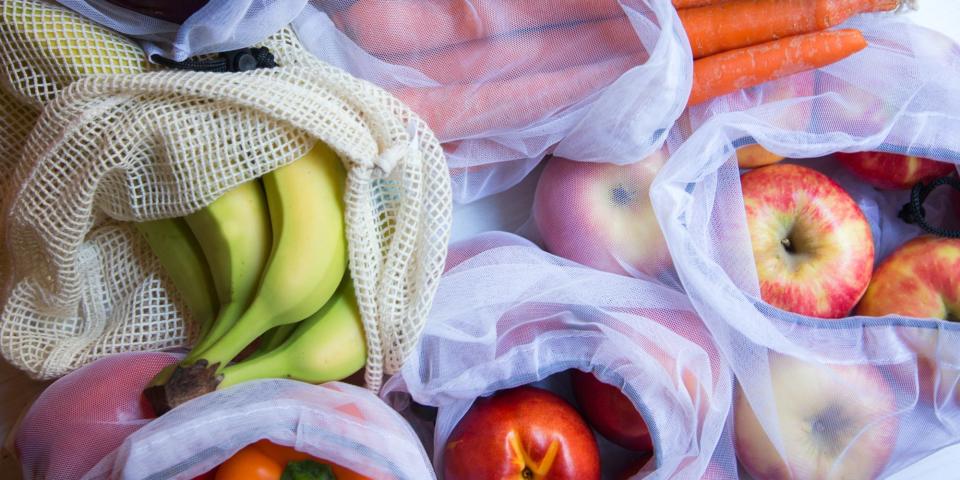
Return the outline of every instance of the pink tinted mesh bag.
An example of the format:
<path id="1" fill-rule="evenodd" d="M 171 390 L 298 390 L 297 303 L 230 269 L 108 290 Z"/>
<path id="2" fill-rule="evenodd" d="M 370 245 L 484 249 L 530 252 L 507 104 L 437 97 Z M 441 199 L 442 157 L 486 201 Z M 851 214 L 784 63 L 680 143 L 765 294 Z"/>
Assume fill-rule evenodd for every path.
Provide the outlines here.
<path id="1" fill-rule="evenodd" d="M 317 385 L 287 380 L 262 380 L 250 382 L 199 397 L 155 419 L 148 405 L 141 398 L 141 391 L 159 370 L 182 357 L 176 354 L 137 352 L 108 356 L 67 375 L 46 389 L 25 416 L 17 433 L 16 448 L 21 459 L 24 478 L 52 479 L 191 479 L 214 468 L 246 446 L 264 438 L 345 467 L 363 475 L 379 479 L 430 479 L 434 475 L 422 446 L 408 423 L 367 389 L 339 382 Z"/>
<path id="2" fill-rule="evenodd" d="M 142 390 L 162 368 L 179 360 L 181 356 L 169 353 L 136 352 L 113 355 L 83 367 L 59 379 L 44 390 L 25 415 L 16 433 L 15 447 L 21 463 L 23 478 L 33 479 L 64 480 L 80 478 L 121 444 L 125 438 L 148 423 L 153 414 L 148 404 L 140 399 Z"/>
<path id="3" fill-rule="evenodd" d="M 596 374 L 600 380 L 618 387 L 641 413 L 649 429 L 656 457 L 635 478 L 650 474 L 657 478 L 702 478 L 706 473 L 735 472 L 731 438 L 725 427 L 732 395 L 732 378 L 703 325 L 682 293 L 651 282 L 592 270 L 544 252 L 528 241 L 507 233 L 489 233 L 453 245 L 432 314 L 418 348 L 400 373 L 385 386 L 382 396 L 412 420 L 431 452 L 437 473 L 443 471 L 446 439 L 477 398 L 501 390 L 532 383 L 571 398 L 567 370 L 576 369 Z M 601 465 L 607 475 L 617 475 L 638 456 L 599 437 L 601 452 Z M 430 421 L 421 406 L 438 407 L 435 421 Z"/>
<path id="4" fill-rule="evenodd" d="M 849 195 L 869 225 L 870 239 L 856 244 L 849 254 L 839 256 L 817 250 L 808 255 L 828 255 L 826 264 L 853 265 L 851 258 L 873 250 L 875 263 L 866 262 L 867 272 L 883 262 L 899 246 L 923 233 L 919 226 L 906 224 L 897 216 L 912 192 L 877 190 L 842 166 L 833 152 L 881 151 L 916 155 L 950 163 L 960 163 L 960 89 L 955 79 L 960 72 L 960 48 L 940 35 L 894 16 L 851 23 L 864 31 L 871 47 L 847 60 L 817 71 L 813 76 L 797 76 L 739 92 L 692 109 L 670 136 L 671 157 L 652 184 L 651 197 L 680 281 L 739 380 L 731 419 L 739 461 L 756 478 L 876 478 L 887 476 L 960 439 L 958 392 L 960 337 L 956 324 L 923 317 L 885 316 L 854 316 L 852 305 L 843 309 L 837 320 L 795 314 L 763 300 L 764 278 L 776 280 L 806 267 L 769 274 L 774 256 L 766 255 L 765 231 L 789 239 L 809 223 L 761 226 L 751 233 L 744 208 L 766 203 L 745 199 L 736 149 L 756 143 L 796 164 L 824 173 Z M 783 169 L 769 184 L 773 198 L 790 199 L 839 218 L 845 210 L 819 193 L 805 193 L 811 179 L 790 185 Z M 930 224 L 957 227 L 960 204 L 941 191 L 924 204 Z M 953 310 L 960 295 L 959 268 L 945 266 L 941 294 L 947 308 Z M 811 305 L 817 306 L 842 293 L 840 285 L 857 275 L 852 267 L 839 272 Z M 811 228 L 805 243 L 828 238 L 826 231 Z M 800 244 L 792 241 L 769 250 L 781 255 Z M 814 273 L 806 275 L 804 288 L 823 280 Z M 785 297 L 796 302 L 805 293 L 802 288 Z M 845 235 L 857 232 L 846 223 Z M 750 195 L 762 189 L 751 184 Z"/>

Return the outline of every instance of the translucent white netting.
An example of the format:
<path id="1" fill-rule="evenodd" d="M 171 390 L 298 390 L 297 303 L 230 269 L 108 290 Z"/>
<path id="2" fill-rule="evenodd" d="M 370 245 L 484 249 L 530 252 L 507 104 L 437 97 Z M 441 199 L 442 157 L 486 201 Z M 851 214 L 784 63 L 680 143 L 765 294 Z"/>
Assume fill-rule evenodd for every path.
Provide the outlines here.
<path id="1" fill-rule="evenodd" d="M 188 56 L 246 46 L 275 32 L 290 21 L 304 46 L 319 58 L 393 92 L 426 120 L 445 147 L 457 202 L 469 202 L 506 189 L 518 183 L 548 152 L 586 161 L 630 163 L 649 154 L 663 143 L 667 132 L 684 107 L 692 76 L 690 51 L 674 8 L 667 0 L 605 0 L 552 2 L 467 0 L 384 0 L 284 1 L 265 6 L 258 2 L 214 0 L 179 26 L 127 11 L 104 0 L 59 0 L 93 20 L 143 40 L 146 51 L 181 60 Z"/>
<path id="2" fill-rule="evenodd" d="M 536 382 L 569 398 L 568 380 L 563 372 L 572 368 L 595 373 L 601 380 L 621 388 L 641 412 L 651 432 L 656 458 L 643 469 L 643 475 L 655 472 L 656 478 L 701 478 L 709 465 L 714 472 L 735 472 L 731 439 L 725 427 L 732 396 L 732 380 L 706 329 L 681 292 L 651 282 L 593 270 L 548 254 L 523 238 L 504 233 L 489 233 L 452 245 L 433 310 L 417 350 L 398 375 L 386 385 L 382 395 L 416 425 L 432 453 L 437 472 L 442 471 L 444 446 L 450 433 L 477 397 L 489 395 L 499 390 Z M 603 441 L 601 463 L 607 475 L 615 475 L 632 459 L 630 452 Z M 439 408 L 435 424 L 425 421 L 410 401 Z"/>
<path id="3" fill-rule="evenodd" d="M 918 155 L 946 162 L 960 163 L 960 88 L 955 80 L 960 72 L 960 48 L 942 35 L 914 25 L 901 17 L 889 16 L 850 22 L 863 31 L 871 47 L 847 60 L 817 71 L 813 77 L 797 76 L 725 97 L 691 110 L 670 136 L 671 158 L 652 185 L 651 196 L 682 284 L 736 375 L 743 393 L 736 395 L 734 417 L 747 418 L 745 404 L 753 408 L 759 423 L 754 437 L 767 437 L 787 470 L 766 472 L 771 478 L 782 474 L 802 478 L 813 474 L 802 458 L 821 458 L 798 443 L 795 424 L 799 402 L 845 404 L 843 415 L 810 413 L 804 421 L 832 433 L 844 430 L 826 456 L 831 475 L 870 478 L 893 473 L 960 438 L 960 410 L 957 387 L 960 333 L 953 323 L 893 316 L 824 320 L 792 314 L 770 306 L 760 299 L 760 287 L 745 212 L 735 148 L 757 142 L 775 153 L 799 160 L 789 160 L 825 172 L 850 194 L 870 222 L 878 265 L 894 248 L 923 232 L 918 227 L 905 224 L 896 215 L 909 198 L 909 191 L 879 191 L 858 179 L 839 165 L 830 153 L 877 150 Z M 934 225 L 956 225 L 957 206 L 940 197 L 927 204 L 928 217 Z M 808 92 L 782 97 L 784 89 Z"/>
<path id="4" fill-rule="evenodd" d="M 132 350 L 156 350 L 184 344 L 187 336 L 183 312 L 170 297 L 155 259 L 127 222 L 185 215 L 209 203 L 230 188 L 300 158 L 318 138 L 331 146 L 347 165 L 346 215 L 351 274 L 356 288 L 368 344 L 367 383 L 376 390 L 383 374 L 396 371 L 416 341 L 442 268 L 450 222 L 451 193 L 442 151 L 427 125 L 389 93 L 318 60 L 303 50 L 289 29 L 266 40 L 281 67 L 234 74 L 165 71 L 145 72 L 143 53 L 133 42 L 59 6 L 35 0 L 13 0 L 2 3 L 0 62 L 5 93 L 20 103 L 21 118 L 43 104 L 43 114 L 26 140 L 2 131 L 3 144 L 23 144 L 23 150 L 8 163 L 16 165 L 6 181 L 17 188 L 7 199 L 5 274 L 10 289 L 4 294 L 0 346 L 7 360 L 36 377 L 51 378 L 108 354 Z"/>
<path id="5" fill-rule="evenodd" d="M 194 478 L 227 460 L 240 449 L 264 438 L 374 478 L 416 480 L 433 478 L 429 460 L 413 430 L 397 413 L 366 389 L 338 382 L 316 386 L 288 380 L 261 380 L 205 395 L 153 420 L 141 401 L 140 392 L 158 370 L 180 358 L 174 354 L 138 352 L 104 358 L 63 377 L 45 391 L 24 418 L 16 443 L 26 477 L 54 480 L 133 478 Z"/>

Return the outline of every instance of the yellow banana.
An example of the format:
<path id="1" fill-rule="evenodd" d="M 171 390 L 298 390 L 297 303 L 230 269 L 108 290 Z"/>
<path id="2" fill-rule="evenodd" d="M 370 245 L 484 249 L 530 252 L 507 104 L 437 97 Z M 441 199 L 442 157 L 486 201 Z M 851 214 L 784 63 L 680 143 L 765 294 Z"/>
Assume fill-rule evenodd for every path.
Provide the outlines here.
<path id="1" fill-rule="evenodd" d="M 202 352 L 229 331 L 251 303 L 269 254 L 272 241 L 270 218 L 265 193 L 259 181 L 254 180 L 240 185 L 224 194 L 209 205 L 185 218 L 206 256 L 220 302 L 220 310 L 207 335 L 203 337 L 183 362 L 190 363 Z"/>
<path id="2" fill-rule="evenodd" d="M 323 308 L 302 322 L 282 345 L 266 354 L 231 365 L 222 370 L 222 378 L 217 388 L 224 388 L 251 380 L 266 378 L 289 378 L 311 383 L 320 383 L 347 378 L 362 368 L 366 359 L 366 348 L 364 332 L 352 282 L 347 277 L 335 294 Z"/>
<path id="3" fill-rule="evenodd" d="M 144 237 L 183 300 L 199 330 L 201 338 L 208 329 L 218 309 L 216 290 L 203 251 L 184 220 L 179 218 L 173 218 L 134 223 L 135 227 Z"/>
<path id="4" fill-rule="evenodd" d="M 337 155 L 325 144 L 319 142 L 308 154 L 294 162 L 263 176 L 273 233 L 273 247 L 253 301 L 233 327 L 200 355 L 211 366 L 224 367 L 255 339 L 271 328 L 302 320 L 320 309 L 335 292 L 345 273 L 347 262 L 343 199 L 345 172 Z"/>

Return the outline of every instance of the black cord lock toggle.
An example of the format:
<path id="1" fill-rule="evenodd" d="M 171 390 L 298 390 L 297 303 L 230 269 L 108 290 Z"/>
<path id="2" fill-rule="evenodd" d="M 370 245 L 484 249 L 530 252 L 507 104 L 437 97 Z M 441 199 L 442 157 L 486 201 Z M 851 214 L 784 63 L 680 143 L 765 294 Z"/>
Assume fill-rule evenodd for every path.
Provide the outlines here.
<path id="1" fill-rule="evenodd" d="M 179 62 L 154 54 L 150 59 L 156 63 L 174 69 L 195 71 L 232 73 L 249 71 L 264 68 L 273 68 L 277 67 L 273 54 L 265 47 L 253 47 L 219 53 L 218 58 L 206 60 L 189 59 Z"/>
<path id="2" fill-rule="evenodd" d="M 960 179 L 952 176 L 946 176 L 933 181 L 927 184 L 919 182 L 912 188 L 910 201 L 902 207 L 898 215 L 900 219 L 909 224 L 913 224 L 917 225 L 924 231 L 930 234 L 948 238 L 960 238 L 960 231 L 944 229 L 930 225 L 926 219 L 926 212 L 923 205 L 926 200 L 935 189 L 941 186 L 949 186 L 960 192 Z"/>

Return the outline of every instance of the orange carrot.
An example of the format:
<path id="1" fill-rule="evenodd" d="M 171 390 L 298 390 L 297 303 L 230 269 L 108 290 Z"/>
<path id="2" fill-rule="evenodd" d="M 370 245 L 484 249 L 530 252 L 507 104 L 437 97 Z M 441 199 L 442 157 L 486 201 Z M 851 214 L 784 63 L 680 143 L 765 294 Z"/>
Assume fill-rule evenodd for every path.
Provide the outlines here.
<path id="1" fill-rule="evenodd" d="M 731 0 L 720 4 L 682 10 L 678 12 L 690 42 L 694 58 L 701 58 L 720 52 L 762 43 L 781 38 L 823 30 L 839 24 L 859 13 L 894 10 L 899 4 L 899 0 Z"/>
<path id="2" fill-rule="evenodd" d="M 800 35 L 717 54 L 694 61 L 693 87 L 687 105 L 695 105 L 713 98 L 779 78 L 822 67 L 843 59 L 865 48 L 868 44 L 861 33 L 854 29 L 836 30 Z"/>
<path id="3" fill-rule="evenodd" d="M 673 6 L 678 9 L 681 9 L 697 7 L 722 3 L 727 0 L 673 0 Z"/>
<path id="4" fill-rule="evenodd" d="M 361 47 L 374 55 L 387 56 L 423 51 L 528 29 L 624 16 L 624 11 L 617 0 L 557 0 L 548 2 L 525 0 L 451 0 L 437 1 L 415 0 L 357 0 L 350 8 L 332 14 L 335 23 Z"/>
<path id="5" fill-rule="evenodd" d="M 507 129 L 521 127 L 570 106 L 611 83 L 623 73 L 639 63 L 638 59 L 627 56 L 588 65 L 576 66 L 551 72 L 540 72 L 510 79 L 474 84 L 457 84 L 426 88 L 401 88 L 392 92 L 428 123 L 442 142 L 465 138 L 493 129 Z"/>
<path id="6" fill-rule="evenodd" d="M 644 52 L 643 46 L 627 18 L 619 18 L 544 29 L 522 31 L 511 35 L 488 39 L 477 40 L 440 49 L 394 58 L 391 62 L 415 68 L 440 84 L 465 83 L 503 79 L 531 73 L 557 70 L 573 66 L 590 64 L 625 55 L 638 55 Z M 639 64 L 645 59 L 638 59 Z"/>

